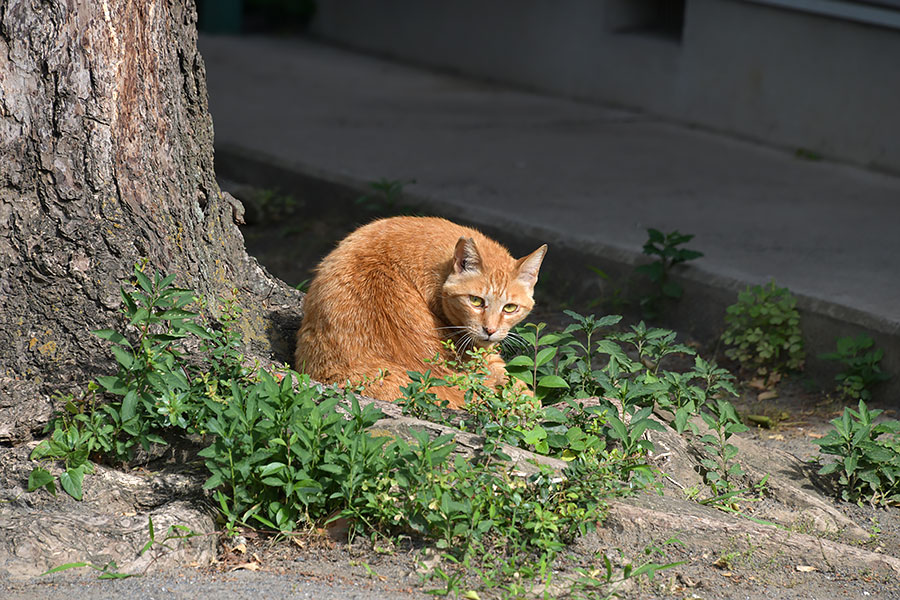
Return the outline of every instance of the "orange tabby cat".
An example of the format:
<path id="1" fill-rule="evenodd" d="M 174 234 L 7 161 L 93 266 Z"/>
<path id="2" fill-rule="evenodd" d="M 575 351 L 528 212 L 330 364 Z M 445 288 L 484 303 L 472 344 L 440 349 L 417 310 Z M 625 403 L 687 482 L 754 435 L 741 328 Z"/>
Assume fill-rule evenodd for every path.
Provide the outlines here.
<path id="1" fill-rule="evenodd" d="M 296 368 L 323 382 L 337 383 L 366 381 L 366 394 L 389 402 L 401 396 L 399 389 L 410 381 L 406 371 L 430 371 L 439 376 L 450 374 L 448 370 L 424 362 L 440 354 L 445 359 L 456 360 L 441 342 L 453 338 L 459 348 L 496 346 L 533 308 L 533 291 L 547 246 L 542 246 L 529 255 L 516 261 L 502 245 L 474 230 L 439 218 L 396 217 L 376 221 L 351 233 L 321 263 L 304 301 L 304 318 L 297 338 Z M 508 380 L 503 362 L 497 354 L 489 355 L 487 385 L 501 385 Z M 454 409 L 464 405 L 463 393 L 458 388 L 438 387 L 433 390 Z M 380 370 L 387 370 L 387 376 L 377 377 Z"/>

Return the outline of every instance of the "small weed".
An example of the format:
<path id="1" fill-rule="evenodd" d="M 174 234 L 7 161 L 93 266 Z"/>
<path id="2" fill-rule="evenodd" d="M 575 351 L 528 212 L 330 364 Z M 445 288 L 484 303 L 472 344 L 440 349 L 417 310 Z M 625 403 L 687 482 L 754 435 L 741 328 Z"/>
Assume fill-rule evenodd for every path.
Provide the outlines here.
<path id="1" fill-rule="evenodd" d="M 727 441 L 733 434 L 742 432 L 748 429 L 740 420 L 730 402 L 717 398 L 714 402 L 708 403 L 706 409 L 700 413 L 703 420 L 711 432 L 701 436 L 700 441 L 707 456 L 700 461 L 702 466 L 706 469 L 705 480 L 714 494 L 719 495 L 730 492 L 735 490 L 734 480 L 744 474 L 740 464 L 734 460 L 738 452 L 738 448 Z"/>
<path id="2" fill-rule="evenodd" d="M 391 180 L 384 178 L 370 182 L 368 185 L 372 191 L 356 199 L 355 204 L 367 212 L 380 213 L 396 212 L 402 199 L 404 188 L 407 185 L 416 183 L 414 179 L 406 180 Z"/>
<path id="3" fill-rule="evenodd" d="M 598 553 L 595 557 L 593 562 L 602 566 L 589 569 L 583 568 L 575 568 L 578 576 L 570 592 L 574 598 L 602 598 L 606 600 L 619 596 L 618 589 L 626 582 L 632 579 L 645 576 L 652 582 L 657 572 L 673 568 L 685 564 L 685 561 L 658 563 L 653 561 L 653 555 L 665 556 L 664 550 L 654 544 L 645 548 L 644 553 L 646 560 L 637 566 L 630 562 L 626 562 L 623 566 L 617 567 L 606 553 Z M 682 544 L 680 540 L 676 538 L 669 538 L 662 545 Z"/>
<path id="4" fill-rule="evenodd" d="M 713 566 L 726 570 L 733 570 L 737 560 L 741 558 L 741 552 L 730 552 L 721 555 L 713 562 Z"/>
<path id="5" fill-rule="evenodd" d="M 837 456 L 839 459 L 820 468 L 819 474 L 837 473 L 843 500 L 861 505 L 865 502 L 875 505 L 900 504 L 900 439 L 897 435 L 900 430 L 900 422 L 891 420 L 875 423 L 874 419 L 881 414 L 882 410 L 869 410 L 864 401 L 860 399 L 857 411 L 846 407 L 842 416 L 831 421 L 833 428 L 822 438 L 813 442 L 819 445 L 821 453 Z"/>
<path id="6" fill-rule="evenodd" d="M 654 287 L 654 292 L 641 300 L 641 306 L 646 318 L 653 319 L 659 316 L 664 299 L 679 300 L 683 294 L 683 288 L 676 282 L 671 280 L 670 276 L 673 266 L 704 256 L 701 252 L 678 247 L 693 239 L 694 234 L 682 234 L 676 230 L 665 234 L 658 230 L 652 228 L 647 230 L 648 238 L 643 247 L 643 253 L 649 256 L 657 256 L 656 260 L 649 264 L 638 266 L 635 270 L 640 273 L 647 275 Z"/>
<path id="7" fill-rule="evenodd" d="M 812 161 L 821 161 L 823 158 L 822 154 L 807 148 L 800 147 L 796 149 L 795 154 L 796 157 L 802 159 Z"/>
<path id="8" fill-rule="evenodd" d="M 424 373 L 414 372 L 408 372 L 411 382 L 406 386 L 401 388 L 402 396 L 395 401 L 401 406 L 404 414 L 417 418 L 438 422 L 443 420 L 442 410 L 448 407 L 447 401 L 439 401 L 432 388 L 446 386 L 447 382 L 440 378 L 432 376 L 431 370 Z"/>
<path id="9" fill-rule="evenodd" d="M 613 313 L 619 313 L 628 305 L 628 301 L 624 298 L 622 286 L 615 286 L 609 294 L 603 294 L 591 301 L 588 305 L 591 308 L 602 307 Z M 587 268 L 597 275 L 602 280 L 606 282 L 610 281 L 610 276 L 606 272 L 599 268 L 588 264 Z"/>
<path id="10" fill-rule="evenodd" d="M 516 334 L 517 338 L 528 344 L 530 353 L 517 356 L 507 362 L 507 371 L 511 376 L 516 377 L 525 382 L 534 391 L 536 400 L 542 400 L 551 394 L 554 390 L 569 389 L 569 384 L 557 374 L 540 369 L 556 359 L 559 349 L 558 344 L 565 334 L 557 333 L 542 333 L 547 324 L 543 323 L 536 324 L 528 323 L 518 330 Z"/>
<path id="11" fill-rule="evenodd" d="M 836 351 L 818 355 L 822 359 L 836 361 L 841 364 L 842 370 L 834 377 L 837 383 L 836 390 L 839 396 L 845 400 L 871 400 L 871 387 L 881 382 L 888 380 L 890 376 L 881 370 L 879 363 L 885 353 L 879 348 L 874 348 L 874 342 L 868 335 L 863 334 L 857 337 L 843 337 L 836 340 Z"/>
<path id="12" fill-rule="evenodd" d="M 249 224 L 260 223 L 271 223 L 288 221 L 300 210 L 300 204 L 295 197 L 272 188 L 255 189 L 247 198 L 245 202 L 245 207 L 247 211 L 245 218 Z"/>
<path id="13" fill-rule="evenodd" d="M 721 339 L 727 346 L 725 353 L 727 357 L 740 363 L 743 368 L 764 375 L 772 371 L 799 370 L 803 368 L 805 356 L 795 297 L 785 288 L 779 288 L 773 281 L 764 286 L 751 286 L 739 294 L 737 303 L 728 307 L 725 315 L 726 329 Z"/>

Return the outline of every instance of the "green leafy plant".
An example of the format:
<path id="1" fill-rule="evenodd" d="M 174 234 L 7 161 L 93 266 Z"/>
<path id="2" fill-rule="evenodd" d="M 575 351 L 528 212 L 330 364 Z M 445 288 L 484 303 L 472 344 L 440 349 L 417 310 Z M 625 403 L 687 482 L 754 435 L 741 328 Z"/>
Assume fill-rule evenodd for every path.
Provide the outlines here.
<path id="1" fill-rule="evenodd" d="M 138 448 L 148 452 L 152 444 L 165 445 L 164 433 L 168 430 L 202 433 L 207 413 L 199 397 L 216 395 L 220 380 L 244 376 L 238 340 L 230 331 L 200 326 L 198 314 L 187 310 L 187 306 L 196 301 L 193 292 L 173 286 L 174 276 L 164 277 L 157 273 L 145 274 L 139 265 L 134 270 L 134 289 L 120 289 L 128 335 L 109 329 L 94 331 L 95 335 L 110 342 L 118 370 L 114 375 L 99 377 L 80 396 L 59 397 L 62 409 L 46 427 L 50 435 L 35 448 L 31 457 L 41 463 L 30 476 L 30 489 L 44 488 L 52 493 L 56 492 L 55 478 L 43 464 L 62 460 L 65 470 L 58 476 L 61 487 L 74 498 L 81 499 L 83 476 L 93 470 L 90 458 L 99 456 L 118 462 L 132 461 Z M 188 337 L 200 338 L 194 363 L 188 361 L 180 344 Z M 230 319 L 225 310 L 222 321 Z"/>
<path id="2" fill-rule="evenodd" d="M 522 356 L 509 358 L 510 383 L 498 388 L 487 385 L 491 355 L 481 348 L 424 373 L 412 373 L 399 401 L 406 414 L 436 420 L 482 437 L 482 451 L 469 459 L 458 456 L 452 434 L 433 438 L 421 431 L 405 440 L 372 428 L 383 415 L 372 405 L 361 406 L 352 390 L 320 385 L 289 369 L 246 367 L 235 322 L 240 312 L 231 300 L 219 302 L 215 323 L 202 316 L 211 307 L 164 276 L 138 266 L 130 285 L 121 289 L 125 327 L 95 332 L 110 344 L 116 371 L 89 384 L 82 394 L 60 398 L 62 409 L 31 456 L 38 462 L 29 479 L 29 489 L 63 490 L 78 499 L 84 495 L 83 480 L 95 461 L 134 462 L 178 434 L 200 434 L 206 447 L 199 453 L 210 475 L 205 483 L 229 529 L 243 523 L 283 532 L 325 526 L 336 518 L 346 518 L 351 530 L 387 540 L 396 535 L 415 534 L 443 554 L 443 563 L 431 571 L 445 592 L 459 591 L 470 572 L 480 573 L 485 584 L 513 595 L 526 593 L 524 581 L 551 581 L 557 556 L 566 545 L 602 520 L 607 498 L 656 484 L 656 472 L 647 464 L 649 430 L 662 428 L 653 415 L 667 409 L 681 432 L 697 412 L 708 412 L 710 472 L 722 473 L 721 478 L 707 477 L 721 491 L 737 476 L 729 436 L 736 432 L 733 409 L 720 397 L 733 392 L 728 372 L 695 356 L 694 370 L 679 374 L 663 368 L 674 354 L 695 354 L 669 331 L 640 324 L 618 331 L 619 316 L 594 317 L 566 311 L 572 322 L 561 332 L 547 332 L 544 324 L 527 325 L 512 335 L 527 346 Z M 507 463 L 511 446 L 566 460 L 563 476 L 545 469 L 521 477 Z M 448 420 L 434 391 L 445 385 L 456 385 L 466 394 L 467 413 Z M 652 573 L 662 566 L 648 561 L 647 566 L 606 573 L 606 580 Z M 114 564 L 95 568 L 115 573 Z M 433 373 L 454 373 L 440 379 Z"/>
<path id="3" fill-rule="evenodd" d="M 733 383 L 735 378 L 726 369 L 719 367 L 713 362 L 707 362 L 699 356 L 694 356 L 694 369 L 684 373 L 666 371 L 659 376 L 665 383 L 661 393 L 656 395 L 657 404 L 662 409 L 667 409 L 673 412 L 670 424 L 681 434 L 689 426 L 695 435 L 698 431 L 689 419 L 693 416 L 699 414 L 709 399 L 719 397 L 734 397 L 738 395 Z"/>
<path id="4" fill-rule="evenodd" d="M 355 199 L 355 204 L 364 210 L 377 213 L 394 212 L 397 210 L 403 196 L 404 187 L 410 184 L 414 184 L 416 180 L 393 180 L 382 178 L 375 181 L 369 182 L 368 186 L 372 191 Z"/>
<path id="5" fill-rule="evenodd" d="M 447 382 L 441 378 L 433 376 L 431 370 L 422 373 L 410 371 L 408 374 L 410 378 L 410 384 L 401 388 L 402 395 L 396 401 L 402 408 L 403 414 L 440 423 L 443 419 L 442 410 L 448 407 L 447 401 L 439 401 L 432 389 L 436 387 L 446 386 Z"/>
<path id="6" fill-rule="evenodd" d="M 654 262 L 639 266 L 634 270 L 647 276 L 653 285 L 655 292 L 641 299 L 641 306 L 646 318 L 652 319 L 658 317 L 665 299 L 675 300 L 680 299 L 683 294 L 683 288 L 676 282 L 671 279 L 671 272 L 674 266 L 704 256 L 701 252 L 679 247 L 693 239 L 694 234 L 682 234 L 676 230 L 665 234 L 658 230 L 651 228 L 647 230 L 648 239 L 643 246 L 643 254 L 657 257 Z"/>
<path id="7" fill-rule="evenodd" d="M 716 398 L 715 402 L 710 402 L 700 414 L 709 431 L 699 438 L 706 455 L 700 462 L 705 471 L 705 480 L 715 496 L 719 496 L 737 490 L 736 479 L 744 474 L 743 469 L 735 459 L 739 449 L 728 441 L 734 434 L 742 432 L 748 429 L 740 420 L 732 404 L 726 400 Z"/>
<path id="8" fill-rule="evenodd" d="M 601 294 L 588 303 L 588 308 L 602 307 L 613 313 L 618 313 L 623 311 L 625 307 L 629 304 L 628 300 L 624 297 L 623 286 L 619 285 L 614 285 L 609 289 L 611 277 L 607 272 L 595 266 L 589 265 L 586 267 L 600 278 L 604 283 L 601 284 Z"/>
<path id="9" fill-rule="evenodd" d="M 871 388 L 881 382 L 888 380 L 890 376 L 882 371 L 879 364 L 884 354 L 883 350 L 879 348 L 874 348 L 874 342 L 868 335 L 862 334 L 856 337 L 843 337 L 836 340 L 836 351 L 818 355 L 822 359 L 835 361 L 841 363 L 842 369 L 835 377 L 837 383 L 836 390 L 840 397 L 847 400 L 871 400 Z"/>
<path id="10" fill-rule="evenodd" d="M 857 411 L 846 407 L 842 416 L 831 421 L 833 428 L 822 438 L 813 442 L 819 445 L 821 454 L 837 456 L 838 460 L 825 465 L 818 471 L 822 475 L 837 473 L 841 498 L 846 501 L 861 504 L 865 502 L 875 505 L 900 504 L 900 439 L 897 434 L 900 430 L 900 422 L 894 420 L 874 421 L 884 411 L 878 410 L 869 410 L 864 401 L 860 399 Z"/>
<path id="11" fill-rule="evenodd" d="M 212 444 L 200 452 L 211 475 L 203 487 L 213 490 L 220 509 L 230 523 L 258 522 L 271 529 L 287 531 L 317 523 L 355 501 L 364 482 L 377 479 L 385 471 L 387 458 L 382 451 L 387 438 L 376 438 L 364 431 L 384 415 L 371 404 L 361 408 L 352 392 L 317 387 L 306 376 L 296 376 L 289 371 L 275 375 L 262 371 L 257 382 L 244 388 L 233 382 L 230 396 L 225 404 L 206 399 L 211 416 L 207 424 L 208 431 L 215 436 Z M 335 408 L 343 398 L 349 399 L 349 418 L 345 419 Z"/>
<path id="12" fill-rule="evenodd" d="M 557 344 L 563 338 L 563 334 L 555 333 L 542 333 L 547 324 L 543 323 L 536 324 L 528 323 L 516 332 L 516 337 L 524 342 L 530 350 L 529 354 L 523 354 L 516 356 L 507 362 L 507 372 L 512 376 L 524 381 L 533 390 L 537 399 L 541 400 L 549 396 L 554 390 L 569 389 L 569 384 L 557 374 L 542 369 L 557 357 L 558 349 Z"/>
<path id="13" fill-rule="evenodd" d="M 803 369 L 805 355 L 799 317 L 794 296 L 785 288 L 780 288 L 772 281 L 766 285 L 750 286 L 738 295 L 738 302 L 726 309 L 725 321 L 726 327 L 721 339 L 726 346 L 725 355 L 741 364 L 742 368 L 755 371 L 762 375 L 774 371 Z"/>

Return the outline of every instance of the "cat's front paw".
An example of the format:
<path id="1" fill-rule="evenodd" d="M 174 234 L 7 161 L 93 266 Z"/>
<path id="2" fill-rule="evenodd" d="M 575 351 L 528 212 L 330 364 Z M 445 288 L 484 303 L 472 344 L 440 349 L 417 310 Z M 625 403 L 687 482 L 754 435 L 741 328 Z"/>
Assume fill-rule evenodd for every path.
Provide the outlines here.
<path id="1" fill-rule="evenodd" d="M 534 397 L 534 392 L 530 389 L 526 383 L 519 379 L 514 379 L 512 386 L 512 390 L 519 396 L 523 396 Z"/>
<path id="2" fill-rule="evenodd" d="M 509 382 L 509 377 L 506 371 L 505 363 L 498 354 L 489 354 L 485 365 L 488 371 L 488 375 L 485 379 L 485 384 L 495 388 L 504 386 Z"/>

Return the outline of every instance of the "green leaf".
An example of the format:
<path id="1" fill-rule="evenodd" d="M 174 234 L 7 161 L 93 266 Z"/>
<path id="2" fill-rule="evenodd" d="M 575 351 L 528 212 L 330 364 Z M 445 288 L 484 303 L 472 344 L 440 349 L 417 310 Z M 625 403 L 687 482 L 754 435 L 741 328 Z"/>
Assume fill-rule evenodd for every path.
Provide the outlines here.
<path id="1" fill-rule="evenodd" d="M 124 422 L 128 421 L 135 416 L 137 404 L 139 397 L 137 391 L 132 389 L 125 394 L 120 411 L 121 420 Z"/>
<path id="2" fill-rule="evenodd" d="M 567 382 L 557 375 L 548 375 L 539 379 L 538 383 L 538 387 L 549 388 L 567 389 L 569 386 Z"/>
<path id="3" fill-rule="evenodd" d="M 152 294 L 152 284 L 148 277 L 137 267 L 135 267 L 134 274 L 140 287 L 148 294 Z"/>
<path id="4" fill-rule="evenodd" d="M 115 344 L 131 347 L 130 343 L 125 337 L 115 330 L 107 329 L 100 329 L 98 330 L 93 330 L 91 333 L 101 339 L 109 341 Z"/>
<path id="5" fill-rule="evenodd" d="M 199 338 L 205 340 L 213 339 L 209 331 L 205 328 L 194 322 L 190 321 L 185 321 L 180 324 L 181 328 L 193 334 Z"/>
<path id="6" fill-rule="evenodd" d="M 133 314 L 137 307 L 135 302 L 130 293 L 126 292 L 124 288 L 120 287 L 120 294 L 124 303 L 126 307 L 126 314 Z"/>
<path id="7" fill-rule="evenodd" d="M 542 417 L 544 421 L 552 423 L 567 423 L 568 419 L 566 415 L 558 407 L 549 406 L 544 408 Z"/>
<path id="8" fill-rule="evenodd" d="M 140 576 L 140 574 L 126 573 L 122 573 L 115 571 L 105 571 L 98 576 L 98 580 L 123 579 Z M 111 568 L 116 568 L 114 562 Z"/>
<path id="9" fill-rule="evenodd" d="M 170 274 L 161 280 L 158 285 L 159 289 L 162 290 L 169 287 L 169 286 L 176 278 L 176 274 Z"/>
<path id="10" fill-rule="evenodd" d="M 127 370 L 133 369 L 134 361 L 134 357 L 131 352 L 119 346 L 113 346 L 111 350 L 116 360 L 121 366 Z"/>
<path id="11" fill-rule="evenodd" d="M 676 410 L 674 422 L 676 431 L 679 433 L 683 432 L 689 419 L 690 415 L 688 411 L 685 407 L 681 407 Z"/>
<path id="12" fill-rule="evenodd" d="M 262 467 L 259 473 L 259 477 L 264 477 L 268 476 L 285 468 L 287 464 L 280 462 L 272 462 Z"/>
<path id="13" fill-rule="evenodd" d="M 47 486 L 46 487 L 55 497 L 56 493 L 54 482 L 54 476 L 47 470 L 41 467 L 35 467 L 29 475 L 27 491 L 32 492 L 39 488 Z"/>
<path id="14" fill-rule="evenodd" d="M 223 484 L 222 474 L 218 472 L 214 472 L 206 481 L 203 485 L 203 488 L 207 490 L 217 488 Z"/>
<path id="15" fill-rule="evenodd" d="M 615 341 L 605 339 L 597 342 L 596 351 L 600 353 L 607 354 L 614 358 L 621 363 L 628 364 L 630 360 L 627 355 Z"/>
<path id="16" fill-rule="evenodd" d="M 61 474 L 59 478 L 62 488 L 72 497 L 77 500 L 82 500 L 83 491 L 82 486 L 84 472 L 82 467 L 77 467 L 79 468 L 70 469 Z"/>
<path id="17" fill-rule="evenodd" d="M 521 355 L 514 357 L 506 363 L 506 367 L 533 367 L 533 360 L 530 356 Z"/>
<path id="18" fill-rule="evenodd" d="M 609 433 L 613 439 L 622 440 L 627 439 L 627 430 L 625 425 L 617 416 L 608 416 L 608 423 L 611 429 Z"/>
<path id="19" fill-rule="evenodd" d="M 134 314 L 130 321 L 130 325 L 136 325 L 140 323 L 148 321 L 150 317 L 150 313 L 148 309 L 142 307 L 137 310 Z"/>
<path id="20" fill-rule="evenodd" d="M 523 439 L 524 442 L 529 445 L 534 445 L 547 437 L 547 432 L 541 426 L 537 425 L 533 429 L 524 432 Z"/>
<path id="21" fill-rule="evenodd" d="M 662 280 L 664 272 L 664 267 L 662 262 L 658 261 L 652 263 L 641 265 L 635 268 L 635 271 L 646 275 L 654 282 L 658 282 Z"/>
<path id="22" fill-rule="evenodd" d="M 536 357 L 535 366 L 540 367 L 548 362 L 556 355 L 557 351 L 557 347 L 547 347 L 539 351 Z"/>
<path id="23" fill-rule="evenodd" d="M 95 380 L 108 392 L 115 395 L 124 395 L 127 391 L 127 386 L 121 378 L 117 376 L 100 376 Z"/>
<path id="24" fill-rule="evenodd" d="M 69 569 L 86 567 L 87 566 L 91 566 L 86 562 L 73 562 L 71 563 L 66 563 L 50 569 L 40 574 L 42 576 L 67 570 Z"/>
<path id="25" fill-rule="evenodd" d="M 197 314 L 193 312 L 188 311 L 181 309 L 170 309 L 165 311 L 158 315 L 161 319 L 171 320 L 184 319 L 197 316 Z"/>

